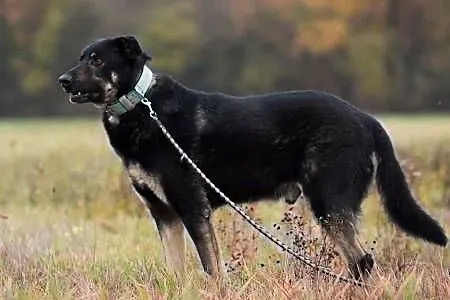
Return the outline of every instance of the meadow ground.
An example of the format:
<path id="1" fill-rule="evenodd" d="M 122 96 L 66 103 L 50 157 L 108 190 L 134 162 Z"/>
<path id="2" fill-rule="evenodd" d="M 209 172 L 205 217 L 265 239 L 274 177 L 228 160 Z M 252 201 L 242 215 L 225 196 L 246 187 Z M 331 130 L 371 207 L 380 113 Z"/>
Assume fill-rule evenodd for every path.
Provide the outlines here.
<path id="1" fill-rule="evenodd" d="M 388 222 L 377 193 L 371 192 L 364 205 L 360 234 L 361 244 L 376 257 L 376 270 L 367 282 L 371 286 L 359 288 L 325 278 L 274 249 L 267 241 L 263 240 L 227 208 L 219 210 L 214 217 L 228 274 L 225 280 L 219 283 L 205 277 L 202 273 L 189 241 L 186 279 L 177 281 L 165 267 L 160 243 L 153 222 L 149 220 L 142 205 L 132 194 L 119 163 L 108 146 L 99 121 L 82 120 L 24 121 L 0 121 L 0 297 L 24 299 L 142 299 L 349 299 L 446 299 L 450 293 L 450 250 L 426 244 L 405 235 Z M 415 193 L 429 212 L 450 232 L 450 116 L 419 116 L 413 117 L 383 116 L 382 119 L 394 138 L 402 164 Z M 307 252 L 337 272 L 345 272 L 344 265 L 326 236 L 322 236 L 303 200 L 291 207 L 283 203 L 264 203 L 248 207 L 248 211 L 284 240 L 297 248 Z"/>

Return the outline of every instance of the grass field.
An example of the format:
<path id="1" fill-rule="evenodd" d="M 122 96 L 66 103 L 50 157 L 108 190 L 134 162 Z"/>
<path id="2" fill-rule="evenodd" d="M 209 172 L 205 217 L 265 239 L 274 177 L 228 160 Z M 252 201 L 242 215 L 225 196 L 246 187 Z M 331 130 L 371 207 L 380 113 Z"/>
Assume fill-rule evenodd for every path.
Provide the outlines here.
<path id="1" fill-rule="evenodd" d="M 238 217 L 225 208 L 215 214 L 216 229 L 229 275 L 222 281 L 216 282 L 204 276 L 190 245 L 186 278 L 178 281 L 165 267 L 161 247 L 153 222 L 149 220 L 142 206 L 132 194 L 119 163 L 108 146 L 100 122 L 81 120 L 23 121 L 7 120 L 0 123 L 0 298 L 37 299 L 199 299 L 378 299 L 446 299 L 450 293 L 450 251 L 430 245 L 406 236 L 387 221 L 377 194 L 372 192 L 364 204 L 360 236 L 361 243 L 375 255 L 377 264 L 372 277 L 366 282 L 371 286 L 360 288 L 326 279 L 274 249 L 267 241 L 261 239 Z M 381 117 L 395 141 L 402 164 L 415 193 L 427 210 L 450 232 L 450 115 L 405 117 L 391 116 Z M 287 242 L 306 251 L 337 272 L 346 272 L 343 263 L 326 237 L 321 235 L 305 204 L 303 200 L 293 208 L 281 203 L 262 203 L 247 209 Z"/>

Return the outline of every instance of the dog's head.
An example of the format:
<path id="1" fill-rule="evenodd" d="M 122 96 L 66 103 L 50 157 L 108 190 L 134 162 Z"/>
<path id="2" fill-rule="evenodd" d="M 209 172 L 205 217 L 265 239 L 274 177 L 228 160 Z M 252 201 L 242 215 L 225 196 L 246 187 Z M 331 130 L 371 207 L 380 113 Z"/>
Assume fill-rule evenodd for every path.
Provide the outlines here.
<path id="1" fill-rule="evenodd" d="M 152 58 L 142 51 L 141 47 L 136 39 L 131 36 L 118 36 L 120 37 L 109 38 L 98 40 L 89 45 L 83 50 L 78 64 L 60 76 L 58 80 L 65 92 L 69 94 L 69 100 L 73 103 L 85 103 L 89 102 L 101 106 L 111 104 L 121 96 L 129 92 L 134 86 L 138 80 L 146 61 Z"/>

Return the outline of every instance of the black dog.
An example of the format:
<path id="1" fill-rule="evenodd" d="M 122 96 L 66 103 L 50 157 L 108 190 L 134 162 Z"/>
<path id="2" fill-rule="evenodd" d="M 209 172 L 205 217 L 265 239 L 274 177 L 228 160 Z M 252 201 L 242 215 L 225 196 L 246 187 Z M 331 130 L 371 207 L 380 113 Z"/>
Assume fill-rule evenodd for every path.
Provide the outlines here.
<path id="1" fill-rule="evenodd" d="M 79 64 L 61 76 L 59 81 L 74 103 L 92 102 L 103 109 L 103 121 L 111 144 L 127 169 L 134 188 L 148 207 L 156 222 L 168 262 L 178 270 L 182 270 L 184 265 L 184 243 L 183 226 L 187 229 L 196 247 L 205 271 L 214 275 L 220 274 L 219 249 L 211 222 L 211 212 L 224 203 L 185 162 L 180 161 L 180 156 L 150 116 L 148 107 L 141 103 L 141 93 L 150 100 L 159 118 L 181 146 L 215 184 L 236 203 L 255 201 L 285 192 L 290 203 L 300 195 L 298 186 L 308 200 L 315 215 L 341 248 L 355 276 L 370 272 L 374 260 L 355 243 L 355 221 L 376 169 L 376 180 L 387 211 L 392 220 L 408 233 L 442 246 L 446 245 L 447 239 L 441 227 L 418 206 L 410 192 L 388 136 L 383 128 L 375 119 L 335 96 L 317 91 L 298 91 L 241 97 L 233 97 L 218 93 L 205 93 L 189 89 L 166 75 L 155 75 L 144 65 L 151 58 L 144 53 L 135 38 L 123 36 L 96 41 L 83 50 Z"/>

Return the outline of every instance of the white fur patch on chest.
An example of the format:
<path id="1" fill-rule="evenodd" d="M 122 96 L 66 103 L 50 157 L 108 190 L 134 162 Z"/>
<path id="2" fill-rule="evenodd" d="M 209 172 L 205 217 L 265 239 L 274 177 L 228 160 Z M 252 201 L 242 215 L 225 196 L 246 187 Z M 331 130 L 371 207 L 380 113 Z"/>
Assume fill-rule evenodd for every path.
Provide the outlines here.
<path id="1" fill-rule="evenodd" d="M 147 172 L 138 164 L 130 164 L 127 169 L 129 175 L 132 180 L 139 185 L 144 186 L 148 188 L 158 197 L 160 201 L 164 202 L 166 205 L 170 205 L 167 199 L 161 184 L 160 179 L 156 176 Z"/>

